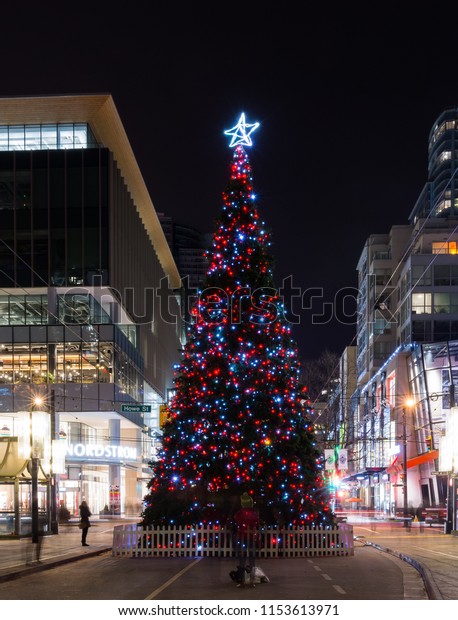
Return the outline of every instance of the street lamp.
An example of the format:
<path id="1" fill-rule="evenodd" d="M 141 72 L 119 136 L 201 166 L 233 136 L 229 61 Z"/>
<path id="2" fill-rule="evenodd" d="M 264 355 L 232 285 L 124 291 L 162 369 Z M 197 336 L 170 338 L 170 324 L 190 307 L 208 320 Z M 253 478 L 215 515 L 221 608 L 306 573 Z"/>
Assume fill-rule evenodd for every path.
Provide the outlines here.
<path id="1" fill-rule="evenodd" d="M 407 430 L 406 409 L 411 410 L 415 405 L 414 399 L 409 397 L 405 402 L 402 410 L 403 420 L 403 509 L 404 519 L 403 526 L 407 528 L 408 526 L 407 515 L 408 517 L 408 496 L 407 473 Z"/>
<path id="2" fill-rule="evenodd" d="M 458 463 L 458 407 L 452 407 L 449 412 L 446 418 L 445 433 L 439 440 L 439 471 L 448 473 L 447 510 L 446 521 L 444 525 L 444 534 L 450 534 L 457 526 L 457 502 L 458 490 L 457 485 Z"/>
<path id="3" fill-rule="evenodd" d="M 47 412 L 43 411 L 43 399 L 40 397 L 35 397 L 29 412 L 19 412 L 19 426 L 18 430 L 19 448 L 19 454 L 24 458 L 30 460 L 31 468 L 31 507 L 32 543 L 39 543 L 39 514 L 38 491 L 38 480 L 40 465 L 40 461 L 42 461 L 42 469 L 49 469 L 50 465 L 51 448 L 50 425 L 50 416 Z"/>

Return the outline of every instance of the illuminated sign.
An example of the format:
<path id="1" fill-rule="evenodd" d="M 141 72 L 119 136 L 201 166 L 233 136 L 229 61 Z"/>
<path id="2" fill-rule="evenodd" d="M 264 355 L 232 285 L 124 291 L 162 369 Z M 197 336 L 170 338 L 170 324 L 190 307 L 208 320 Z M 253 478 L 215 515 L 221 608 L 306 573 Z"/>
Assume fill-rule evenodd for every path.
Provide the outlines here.
<path id="1" fill-rule="evenodd" d="M 119 460 L 137 460 L 137 448 L 118 445 L 85 444 L 80 443 L 76 444 L 68 444 L 66 452 L 67 457 L 104 459 Z"/>

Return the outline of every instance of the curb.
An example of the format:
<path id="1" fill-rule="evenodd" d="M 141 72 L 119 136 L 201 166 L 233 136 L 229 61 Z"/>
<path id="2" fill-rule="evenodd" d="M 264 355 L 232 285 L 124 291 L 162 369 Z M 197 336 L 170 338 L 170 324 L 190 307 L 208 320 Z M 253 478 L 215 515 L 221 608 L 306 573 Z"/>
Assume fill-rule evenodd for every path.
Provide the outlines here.
<path id="1" fill-rule="evenodd" d="M 0 575 L 0 583 L 9 581 L 38 572 L 41 572 L 65 564 L 88 558 L 97 556 L 112 550 L 112 546 L 97 549 L 93 551 L 87 552 L 83 555 L 71 556 L 57 560 L 49 560 L 51 561 L 43 560 L 42 562 L 27 566 L 24 568 L 19 568 L 13 572 Z"/>
<path id="2" fill-rule="evenodd" d="M 420 574 L 423 580 L 429 600 L 444 600 L 442 595 L 438 587 L 430 570 L 428 569 L 419 562 L 413 558 L 395 550 L 368 541 L 364 541 L 366 545 L 371 546 L 381 551 L 392 555 L 406 562 L 416 569 Z"/>

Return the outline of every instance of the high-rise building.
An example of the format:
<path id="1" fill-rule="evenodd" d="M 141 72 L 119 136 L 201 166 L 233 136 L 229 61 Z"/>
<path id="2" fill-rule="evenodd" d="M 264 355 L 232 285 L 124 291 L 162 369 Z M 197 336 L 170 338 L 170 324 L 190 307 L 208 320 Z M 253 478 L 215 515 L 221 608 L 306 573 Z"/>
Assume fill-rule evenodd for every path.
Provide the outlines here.
<path id="1" fill-rule="evenodd" d="M 458 224 L 458 107 L 443 112 L 435 122 L 429 135 L 428 152 L 428 179 L 405 225 L 392 227 L 389 234 L 374 234 L 368 238 L 358 263 L 359 288 L 357 338 L 357 366 L 358 386 L 353 396 L 351 449 L 349 482 L 357 486 L 363 505 L 392 514 L 419 507 L 444 506 L 450 489 L 455 485 L 458 466 L 446 465 L 444 446 L 457 445 L 458 437 L 452 438 L 456 408 L 456 388 L 458 384 Z M 408 397 L 413 398 L 415 405 L 408 404 Z"/>
<path id="2" fill-rule="evenodd" d="M 178 222 L 173 218 L 162 213 L 157 213 L 182 279 L 187 278 L 187 286 L 191 289 L 197 290 L 202 287 L 209 266 L 209 262 L 206 252 L 211 246 L 212 239 L 210 233 L 204 233 L 191 226 Z"/>
<path id="3" fill-rule="evenodd" d="M 206 254 L 212 244 L 212 233 L 203 233 L 191 226 L 178 222 L 173 218 L 162 213 L 157 213 L 180 275 L 182 283 L 182 315 L 186 324 L 193 322 L 192 310 L 203 287 L 209 266 L 209 260 Z"/>
<path id="4" fill-rule="evenodd" d="M 148 463 L 154 456 L 160 434 L 159 412 L 173 386 L 173 369 L 184 341 L 181 312 L 181 278 L 113 100 L 110 94 L 7 98 L 0 100 L 0 377 L 0 534 L 25 534 L 30 523 L 31 485 L 28 456 L 21 452 L 21 419 L 29 414 L 34 421 L 33 398 L 41 396 L 49 419 L 48 438 L 64 451 L 65 463 L 44 456 L 40 463 L 38 493 L 40 514 L 47 529 L 53 526 L 59 506 L 66 506 L 73 515 L 84 497 L 93 512 L 139 515 L 150 474 Z"/>

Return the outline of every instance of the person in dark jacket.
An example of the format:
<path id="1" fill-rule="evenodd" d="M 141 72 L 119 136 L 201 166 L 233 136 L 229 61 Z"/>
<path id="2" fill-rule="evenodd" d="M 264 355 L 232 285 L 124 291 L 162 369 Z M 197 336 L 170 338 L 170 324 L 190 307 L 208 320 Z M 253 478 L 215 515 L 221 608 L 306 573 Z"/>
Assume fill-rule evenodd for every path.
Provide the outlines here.
<path id="1" fill-rule="evenodd" d="M 259 525 L 259 513 L 254 507 L 254 503 L 252 497 L 245 491 L 241 497 L 241 507 L 234 516 L 234 521 L 236 528 L 236 543 L 239 563 L 237 570 L 231 578 L 238 582 L 237 587 L 242 587 L 247 583 L 250 587 L 254 587 L 256 551 L 257 529 Z M 246 572 L 250 573 L 248 583 L 246 581 Z"/>
<path id="2" fill-rule="evenodd" d="M 90 546 L 86 542 L 87 535 L 89 527 L 91 526 L 89 518 L 91 515 L 87 502 L 83 500 L 79 508 L 80 516 L 80 526 L 82 533 L 82 546 Z"/>

